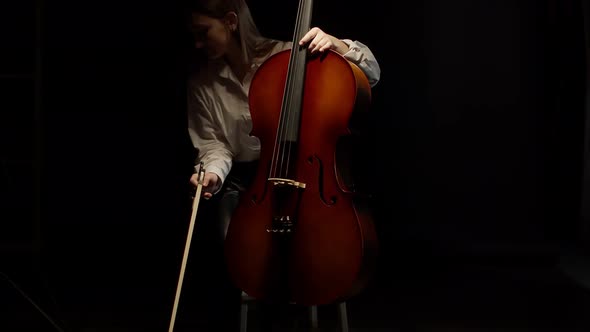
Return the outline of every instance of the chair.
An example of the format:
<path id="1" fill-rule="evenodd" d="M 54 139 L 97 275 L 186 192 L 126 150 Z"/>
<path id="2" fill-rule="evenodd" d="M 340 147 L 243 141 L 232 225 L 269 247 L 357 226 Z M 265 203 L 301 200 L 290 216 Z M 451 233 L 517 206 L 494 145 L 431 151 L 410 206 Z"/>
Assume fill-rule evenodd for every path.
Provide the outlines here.
<path id="1" fill-rule="evenodd" d="M 255 298 L 250 296 L 246 293 L 242 292 L 241 302 L 240 323 L 240 332 L 247 332 L 248 322 L 248 307 L 250 303 L 251 303 L 257 300 Z M 346 302 L 339 302 L 338 305 L 338 315 L 340 326 L 342 332 L 348 332 L 348 322 L 347 313 Z M 312 330 L 316 330 L 318 327 L 318 317 L 317 306 L 309 306 L 309 313 L 310 325 Z"/>

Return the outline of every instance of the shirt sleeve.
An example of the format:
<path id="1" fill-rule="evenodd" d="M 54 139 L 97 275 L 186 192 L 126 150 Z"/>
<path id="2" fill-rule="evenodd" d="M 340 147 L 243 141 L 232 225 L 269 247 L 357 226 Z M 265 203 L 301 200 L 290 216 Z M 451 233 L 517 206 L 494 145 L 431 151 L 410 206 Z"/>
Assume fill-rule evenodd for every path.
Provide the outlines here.
<path id="1" fill-rule="evenodd" d="M 370 49 L 365 45 L 358 41 L 353 41 L 349 39 L 342 39 L 343 42 L 349 46 L 349 51 L 342 55 L 348 60 L 358 65 L 360 69 L 364 72 L 368 80 L 371 87 L 373 87 L 379 82 L 380 78 L 380 67 L 375 57 Z"/>
<path id="2" fill-rule="evenodd" d="M 193 145 L 198 150 L 198 158 L 199 162 L 203 162 L 206 172 L 212 172 L 218 175 L 223 184 L 232 166 L 232 160 L 233 156 L 223 135 L 212 114 L 211 109 L 206 100 L 196 89 L 189 89 L 188 94 L 188 127 L 189 135 Z"/>

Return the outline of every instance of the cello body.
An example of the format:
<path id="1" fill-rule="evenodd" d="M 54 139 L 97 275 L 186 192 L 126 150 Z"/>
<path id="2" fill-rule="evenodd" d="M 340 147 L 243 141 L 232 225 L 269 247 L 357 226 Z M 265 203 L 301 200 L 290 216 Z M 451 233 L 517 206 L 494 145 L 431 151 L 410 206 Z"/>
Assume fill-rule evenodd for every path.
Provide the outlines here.
<path id="1" fill-rule="evenodd" d="M 343 301 L 361 291 L 366 284 L 376 262 L 377 238 L 370 213 L 347 184 L 344 176 L 347 165 L 339 157 L 341 138 L 350 135 L 349 123 L 353 112 L 362 111 L 370 104 L 371 92 L 367 78 L 359 68 L 334 51 L 325 51 L 320 56 L 306 56 L 300 88 L 287 88 L 293 66 L 290 62 L 292 50 L 284 50 L 270 57 L 257 69 L 250 87 L 249 103 L 253 125 L 252 134 L 261 140 L 261 153 L 254 181 L 242 195 L 232 217 L 225 242 L 225 255 L 229 275 L 236 286 L 255 298 L 273 302 L 286 302 L 307 305 L 319 305 Z M 296 110 L 289 109 L 289 98 L 298 100 Z"/>

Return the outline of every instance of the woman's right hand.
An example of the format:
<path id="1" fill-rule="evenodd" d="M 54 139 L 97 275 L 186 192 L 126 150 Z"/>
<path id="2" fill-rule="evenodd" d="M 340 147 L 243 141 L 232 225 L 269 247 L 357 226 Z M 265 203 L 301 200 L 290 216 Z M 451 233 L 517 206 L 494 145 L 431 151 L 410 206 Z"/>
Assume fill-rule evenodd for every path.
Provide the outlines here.
<path id="1" fill-rule="evenodd" d="M 203 183 L 202 194 L 203 198 L 208 199 L 212 197 L 213 193 L 217 192 L 221 185 L 220 177 L 215 173 L 209 172 L 205 172 Z M 191 176 L 190 181 L 195 187 L 198 185 L 198 173 L 196 173 Z"/>

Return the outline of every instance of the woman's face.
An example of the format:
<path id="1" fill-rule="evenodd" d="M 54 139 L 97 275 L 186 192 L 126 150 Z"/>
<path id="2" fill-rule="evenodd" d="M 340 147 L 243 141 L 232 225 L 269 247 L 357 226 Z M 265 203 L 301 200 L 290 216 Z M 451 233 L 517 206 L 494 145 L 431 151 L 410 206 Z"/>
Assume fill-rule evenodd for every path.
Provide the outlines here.
<path id="1" fill-rule="evenodd" d="M 192 16 L 191 27 L 195 40 L 195 47 L 199 49 L 203 49 L 206 53 L 209 59 L 216 59 L 224 56 L 227 51 L 231 38 L 231 33 L 230 26 L 226 19 L 213 18 L 199 13 L 193 13 Z"/>

